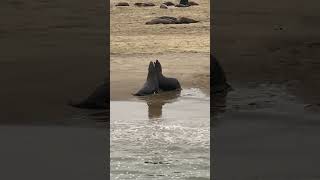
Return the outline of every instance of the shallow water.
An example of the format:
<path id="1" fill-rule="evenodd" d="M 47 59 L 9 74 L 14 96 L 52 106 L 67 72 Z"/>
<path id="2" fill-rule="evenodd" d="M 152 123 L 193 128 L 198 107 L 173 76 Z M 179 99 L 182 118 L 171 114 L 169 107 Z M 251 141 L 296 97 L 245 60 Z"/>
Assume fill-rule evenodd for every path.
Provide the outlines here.
<path id="1" fill-rule="evenodd" d="M 131 101 L 111 101 L 111 152 L 111 179 L 209 179 L 210 173 L 210 151 L 210 97 L 204 94 L 198 89 L 188 89 L 180 91 L 181 93 L 172 92 L 153 95 L 141 99 L 134 99 Z"/>

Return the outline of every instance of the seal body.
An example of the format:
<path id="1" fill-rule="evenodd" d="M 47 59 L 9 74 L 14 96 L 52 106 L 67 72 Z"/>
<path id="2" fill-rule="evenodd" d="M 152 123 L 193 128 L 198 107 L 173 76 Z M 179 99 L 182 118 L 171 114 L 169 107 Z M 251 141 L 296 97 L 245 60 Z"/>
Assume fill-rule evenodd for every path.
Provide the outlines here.
<path id="1" fill-rule="evenodd" d="M 101 85 L 97 87 L 93 93 L 85 99 L 81 101 L 77 102 L 73 101 L 70 101 L 69 104 L 70 105 L 74 107 L 80 108 L 91 109 L 105 109 L 107 108 L 108 94 L 108 89 L 107 82 L 106 82 Z"/>
<path id="2" fill-rule="evenodd" d="M 190 18 L 184 17 L 178 17 L 178 18 L 167 16 L 162 16 L 151 20 L 151 21 L 146 22 L 146 24 L 150 25 L 155 24 L 183 24 L 196 23 L 200 21 L 198 21 Z"/>
<path id="3" fill-rule="evenodd" d="M 227 81 L 224 70 L 223 70 L 218 61 L 213 55 L 210 55 L 210 59 L 212 66 L 211 65 L 213 74 L 212 82 L 213 86 L 213 93 L 214 95 L 221 94 L 225 94 L 229 91 L 233 89 L 232 88 L 227 82 Z"/>
<path id="4" fill-rule="evenodd" d="M 152 61 L 150 61 L 148 71 L 148 75 L 146 81 L 143 86 L 137 93 L 136 93 L 132 95 L 139 96 L 143 96 L 153 94 L 158 92 L 159 90 L 159 84 L 157 75 L 155 67 Z"/>
<path id="5" fill-rule="evenodd" d="M 169 1 L 167 1 L 162 4 L 165 4 L 167 6 L 174 6 L 175 4 Z"/>
<path id="6" fill-rule="evenodd" d="M 162 68 L 160 63 L 157 59 L 155 63 L 155 68 L 156 70 L 159 83 L 159 89 L 163 90 L 163 91 L 180 90 L 181 90 L 181 86 L 179 82 L 176 78 L 171 78 L 165 77 L 162 73 Z"/>
<path id="7" fill-rule="evenodd" d="M 116 6 L 128 6 L 130 5 L 126 2 L 120 2 L 115 5 Z"/>

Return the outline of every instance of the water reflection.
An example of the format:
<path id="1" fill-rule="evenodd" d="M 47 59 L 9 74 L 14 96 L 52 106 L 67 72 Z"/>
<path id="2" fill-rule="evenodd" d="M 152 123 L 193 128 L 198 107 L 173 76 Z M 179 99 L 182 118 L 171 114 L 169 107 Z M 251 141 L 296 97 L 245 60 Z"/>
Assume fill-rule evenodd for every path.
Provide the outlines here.
<path id="1" fill-rule="evenodd" d="M 161 118 L 162 116 L 162 109 L 164 105 L 168 103 L 172 103 L 178 100 L 178 96 L 179 98 L 181 94 L 181 91 L 170 91 L 166 92 L 162 92 L 154 95 L 148 96 L 144 96 L 138 97 L 139 99 L 144 101 L 147 103 L 148 107 L 148 118 L 150 119 L 154 119 Z"/>

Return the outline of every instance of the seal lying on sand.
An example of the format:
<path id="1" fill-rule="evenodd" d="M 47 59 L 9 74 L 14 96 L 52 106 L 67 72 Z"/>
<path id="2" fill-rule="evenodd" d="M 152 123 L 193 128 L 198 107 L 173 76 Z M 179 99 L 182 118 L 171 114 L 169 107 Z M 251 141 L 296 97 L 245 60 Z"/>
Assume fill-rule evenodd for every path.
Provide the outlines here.
<path id="1" fill-rule="evenodd" d="M 148 71 L 148 73 L 146 81 L 143 86 L 137 93 L 136 93 L 132 95 L 138 96 L 142 96 L 157 93 L 159 90 L 159 86 L 158 79 L 155 67 L 152 61 L 150 61 Z"/>
<path id="2" fill-rule="evenodd" d="M 169 1 L 162 3 L 165 4 L 167 6 L 174 6 L 175 4 Z"/>
<path id="3" fill-rule="evenodd" d="M 233 89 L 232 88 L 227 82 L 227 80 L 225 74 L 225 73 L 217 60 L 213 55 L 210 55 L 211 69 L 212 74 L 213 72 L 213 77 L 212 81 L 213 87 L 213 94 L 216 95 L 223 94 L 221 95 L 226 95 L 227 92 Z"/>
<path id="4" fill-rule="evenodd" d="M 116 6 L 128 6 L 130 5 L 126 2 L 120 2 L 115 5 Z"/>
<path id="5" fill-rule="evenodd" d="M 158 24 L 184 24 L 195 23 L 200 22 L 189 18 L 184 17 L 174 18 L 176 17 L 164 16 L 161 17 L 160 17 L 153 19 L 150 21 L 146 22 L 147 25 Z"/>
<path id="6" fill-rule="evenodd" d="M 169 78 L 165 77 L 162 73 L 162 68 L 160 62 L 157 60 L 156 59 L 155 66 L 155 67 L 159 83 L 159 89 L 165 91 L 177 90 L 181 90 L 181 87 L 179 81 L 175 78 Z"/>
<path id="7" fill-rule="evenodd" d="M 136 3 L 133 5 L 140 7 L 148 7 L 155 6 L 155 4 L 153 3 L 148 2 L 146 3 Z"/>
<path id="8" fill-rule="evenodd" d="M 108 94 L 107 95 L 108 89 L 107 82 L 104 83 L 96 88 L 96 89 L 90 96 L 83 100 L 78 102 L 70 101 L 69 104 L 70 105 L 74 107 L 80 108 L 93 109 L 105 109 L 107 108 Z"/>

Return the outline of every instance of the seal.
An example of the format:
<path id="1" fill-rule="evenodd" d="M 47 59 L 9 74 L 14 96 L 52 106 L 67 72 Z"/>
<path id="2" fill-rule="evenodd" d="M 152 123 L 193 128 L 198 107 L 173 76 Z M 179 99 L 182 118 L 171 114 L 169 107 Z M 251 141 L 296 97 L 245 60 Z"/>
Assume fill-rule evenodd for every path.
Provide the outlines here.
<path id="1" fill-rule="evenodd" d="M 116 6 L 130 6 L 129 3 L 125 2 L 120 2 L 115 5 Z"/>
<path id="2" fill-rule="evenodd" d="M 165 4 L 167 6 L 174 6 L 175 4 L 169 1 L 167 1 L 162 4 Z"/>
<path id="3" fill-rule="evenodd" d="M 77 108 L 94 109 L 105 109 L 107 108 L 108 94 L 108 89 L 107 82 L 104 82 L 102 85 L 98 86 L 92 94 L 85 99 L 79 102 L 71 101 L 68 103 L 69 105 Z"/>
<path id="4" fill-rule="evenodd" d="M 171 78 L 165 77 L 162 73 L 162 67 L 159 61 L 157 59 L 155 63 L 155 68 L 157 75 L 159 83 L 159 89 L 165 91 L 177 90 L 181 90 L 181 87 L 179 81 L 175 78 Z"/>
<path id="5" fill-rule="evenodd" d="M 148 2 L 146 3 L 136 3 L 133 5 L 140 7 L 148 7 L 155 6 L 155 4 L 153 3 Z"/>
<path id="6" fill-rule="evenodd" d="M 196 23 L 200 21 L 198 21 L 190 18 L 184 17 L 178 17 L 178 18 L 167 16 L 162 16 L 151 20 L 151 21 L 146 22 L 147 25 L 160 24 L 183 24 Z"/>
<path id="7" fill-rule="evenodd" d="M 227 82 L 227 81 L 224 70 L 222 68 L 215 56 L 214 57 L 211 53 L 210 58 L 210 60 L 212 65 L 211 68 L 212 68 L 211 71 L 213 74 L 212 82 L 213 86 L 213 93 L 214 95 L 223 94 L 227 94 L 232 88 Z"/>
<path id="8" fill-rule="evenodd" d="M 157 93 L 158 93 L 159 89 L 159 83 L 155 67 L 152 61 L 150 61 L 148 69 L 148 73 L 146 81 L 143 86 L 137 93 L 136 93 L 132 95 L 139 96 L 143 96 L 152 94 Z"/>

